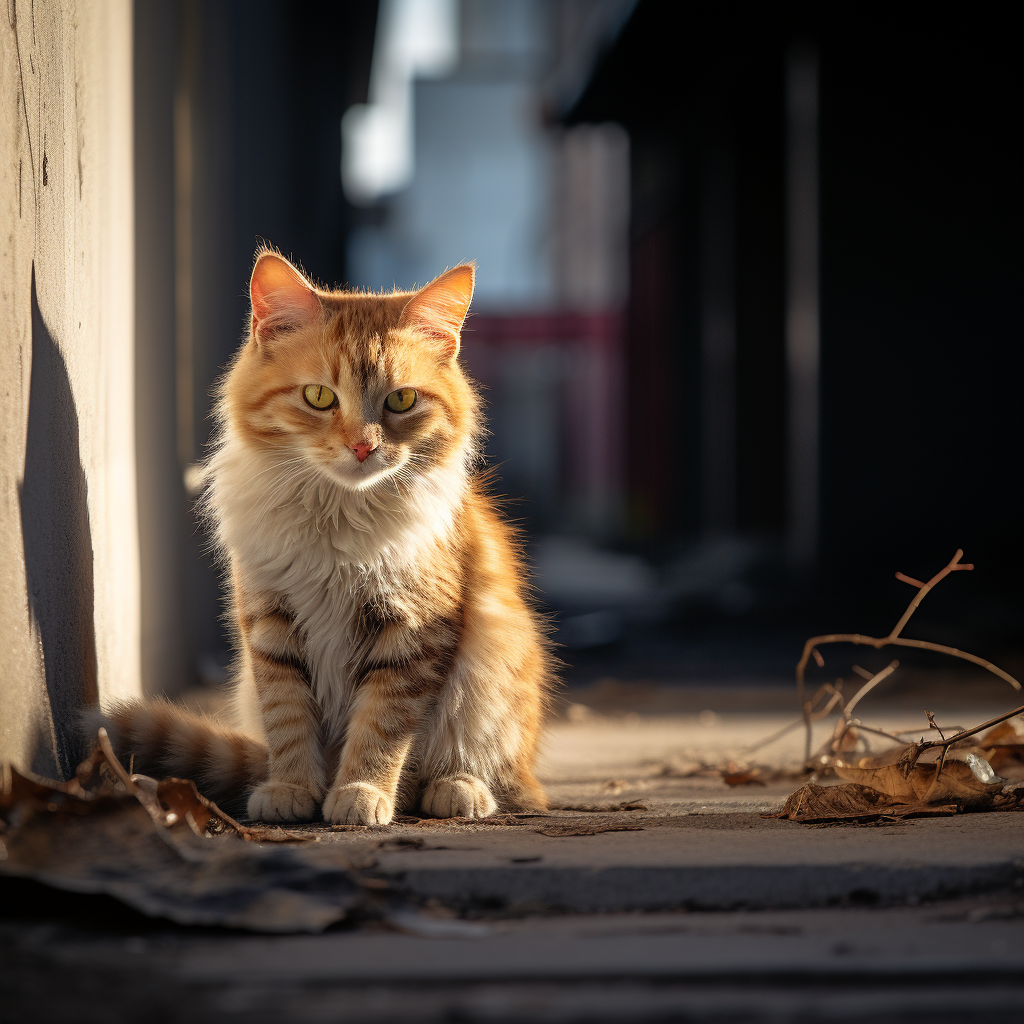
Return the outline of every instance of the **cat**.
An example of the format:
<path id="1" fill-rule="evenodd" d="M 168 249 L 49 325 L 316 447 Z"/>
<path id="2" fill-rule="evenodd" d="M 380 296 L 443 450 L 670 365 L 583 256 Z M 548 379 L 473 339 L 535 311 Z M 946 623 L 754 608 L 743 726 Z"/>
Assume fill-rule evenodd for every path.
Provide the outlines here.
<path id="1" fill-rule="evenodd" d="M 502 519 L 481 472 L 482 414 L 476 390 L 459 364 L 460 337 L 476 284 L 473 264 L 455 266 L 418 291 L 383 294 L 319 289 L 278 252 L 259 251 L 250 281 L 251 317 L 249 333 L 217 388 L 217 436 L 205 470 L 205 502 L 229 574 L 237 653 L 233 687 L 237 731 L 163 701 L 121 703 L 90 724 L 106 724 L 118 754 L 140 773 L 190 777 L 212 799 L 229 800 L 247 794 L 248 817 L 275 823 L 315 819 L 348 824 L 386 824 L 402 811 L 438 817 L 484 817 L 496 811 L 546 810 L 547 799 L 533 769 L 555 663 L 543 619 L 531 604 L 526 566 L 515 532 Z"/>

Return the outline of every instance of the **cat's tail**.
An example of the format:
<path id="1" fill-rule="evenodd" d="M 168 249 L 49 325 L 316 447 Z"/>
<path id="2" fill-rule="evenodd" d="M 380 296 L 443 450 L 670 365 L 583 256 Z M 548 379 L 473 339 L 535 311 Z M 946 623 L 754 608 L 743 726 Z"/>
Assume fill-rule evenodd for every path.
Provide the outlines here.
<path id="1" fill-rule="evenodd" d="M 98 727 L 105 727 L 114 750 L 125 767 L 136 773 L 162 778 L 169 776 L 191 779 L 203 795 L 216 802 L 244 806 L 244 799 L 250 790 L 267 778 L 268 752 L 264 744 L 242 732 L 225 727 L 205 716 L 162 700 L 117 702 L 104 710 L 92 709 L 83 717 L 83 727 L 88 737 L 95 737 Z"/>

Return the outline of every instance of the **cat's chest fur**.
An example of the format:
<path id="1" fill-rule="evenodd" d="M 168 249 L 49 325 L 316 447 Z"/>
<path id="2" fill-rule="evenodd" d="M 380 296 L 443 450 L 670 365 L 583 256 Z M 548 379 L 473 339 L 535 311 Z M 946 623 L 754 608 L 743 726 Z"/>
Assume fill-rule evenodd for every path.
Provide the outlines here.
<path id="1" fill-rule="evenodd" d="M 238 474 L 239 466 L 223 461 L 215 482 L 220 534 L 247 587 L 272 597 L 291 612 L 314 694 L 331 731 L 342 728 L 351 692 L 353 661 L 361 640 L 359 625 L 366 605 L 384 609 L 415 626 L 417 600 L 410 583 L 422 575 L 421 562 L 438 537 L 452 528 L 454 501 L 460 491 L 459 482 L 425 479 L 407 502 L 382 504 L 318 488 L 276 489 L 266 475 Z"/>

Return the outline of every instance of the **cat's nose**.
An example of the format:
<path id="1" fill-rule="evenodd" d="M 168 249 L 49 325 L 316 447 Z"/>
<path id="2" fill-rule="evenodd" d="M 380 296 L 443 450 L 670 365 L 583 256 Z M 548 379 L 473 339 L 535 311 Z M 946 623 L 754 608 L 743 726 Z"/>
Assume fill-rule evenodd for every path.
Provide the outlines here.
<path id="1" fill-rule="evenodd" d="M 376 447 L 377 445 L 363 442 L 347 444 L 348 446 L 356 455 L 359 462 L 362 463 L 367 457 Z"/>

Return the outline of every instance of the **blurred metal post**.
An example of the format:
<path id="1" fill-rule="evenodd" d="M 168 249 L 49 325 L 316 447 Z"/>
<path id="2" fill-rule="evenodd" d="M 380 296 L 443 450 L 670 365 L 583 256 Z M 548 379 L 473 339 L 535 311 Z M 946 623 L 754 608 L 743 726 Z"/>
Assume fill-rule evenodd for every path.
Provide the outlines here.
<path id="1" fill-rule="evenodd" d="M 193 297 L 193 132 L 192 117 L 195 97 L 199 36 L 199 13 L 196 0 L 178 0 L 178 74 L 174 99 L 174 169 L 175 215 L 176 363 L 178 454 L 181 469 L 186 476 L 196 457 L 195 433 Z"/>
<path id="2" fill-rule="evenodd" d="M 794 569 L 812 570 L 817 557 L 819 538 L 819 354 L 820 344 L 819 291 L 818 93 L 818 66 L 816 50 L 806 44 L 795 45 L 788 53 L 786 75 L 787 296 L 786 301 L 787 437 L 788 472 L 787 557 Z"/>
<path id="3" fill-rule="evenodd" d="M 715 139 L 707 142 L 702 161 L 700 244 L 701 272 L 700 293 L 701 375 L 701 523 L 704 534 L 711 536 L 731 533 L 736 527 L 736 359 L 735 173 L 731 140 Z"/>
<path id="4" fill-rule="evenodd" d="M 143 691 L 149 695 L 171 695 L 195 681 L 186 616 L 185 579 L 186 539 L 191 533 L 178 455 L 181 449 L 177 400 L 179 360 L 177 314 L 181 304 L 176 289 L 179 252 L 174 243 L 176 226 L 175 95 L 178 80 L 179 0 L 135 0 L 132 6 L 135 236 L 135 432 L 140 574 L 141 658 Z"/>

